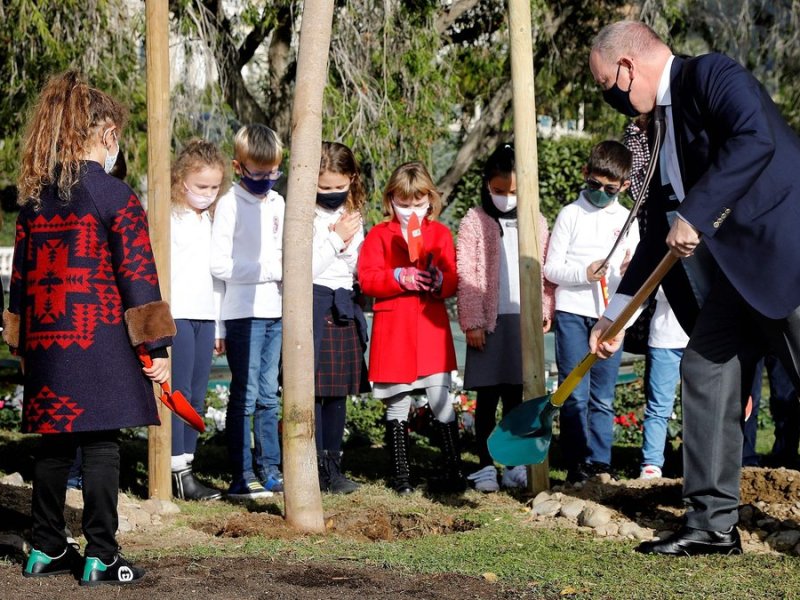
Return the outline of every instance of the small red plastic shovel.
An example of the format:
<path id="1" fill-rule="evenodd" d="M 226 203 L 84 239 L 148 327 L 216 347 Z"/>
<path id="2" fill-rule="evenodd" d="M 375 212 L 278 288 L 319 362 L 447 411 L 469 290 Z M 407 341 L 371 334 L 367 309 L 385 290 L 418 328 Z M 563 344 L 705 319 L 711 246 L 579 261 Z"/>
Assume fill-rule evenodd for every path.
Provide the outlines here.
<path id="1" fill-rule="evenodd" d="M 422 233 L 421 222 L 415 213 L 412 213 L 409 220 L 407 230 L 408 242 L 409 258 L 412 263 L 416 263 L 421 258 L 424 246 L 424 243 Z"/>
<path id="2" fill-rule="evenodd" d="M 171 411 L 185 422 L 192 428 L 201 433 L 205 432 L 205 425 L 204 421 L 181 392 L 176 390 L 173 393 L 168 382 L 160 383 L 162 389 L 161 400 Z M 153 365 L 152 359 L 146 349 L 141 345 L 138 349 L 138 356 L 143 365 L 148 368 Z"/>
<path id="3" fill-rule="evenodd" d="M 609 294 L 607 280 L 605 276 L 602 276 L 600 280 L 600 286 L 603 299 L 605 308 L 607 307 L 609 302 Z"/>

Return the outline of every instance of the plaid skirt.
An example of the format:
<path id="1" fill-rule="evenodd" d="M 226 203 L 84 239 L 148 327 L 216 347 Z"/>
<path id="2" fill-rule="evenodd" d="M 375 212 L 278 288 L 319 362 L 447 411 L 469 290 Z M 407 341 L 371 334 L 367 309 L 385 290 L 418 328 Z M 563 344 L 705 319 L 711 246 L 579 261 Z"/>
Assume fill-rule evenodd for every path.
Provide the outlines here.
<path id="1" fill-rule="evenodd" d="M 357 328 L 355 321 L 345 321 L 340 325 L 335 323 L 330 313 L 325 316 L 317 369 L 315 376 L 315 396 L 340 397 L 369 392 L 370 386 L 367 377 L 367 369 Z"/>

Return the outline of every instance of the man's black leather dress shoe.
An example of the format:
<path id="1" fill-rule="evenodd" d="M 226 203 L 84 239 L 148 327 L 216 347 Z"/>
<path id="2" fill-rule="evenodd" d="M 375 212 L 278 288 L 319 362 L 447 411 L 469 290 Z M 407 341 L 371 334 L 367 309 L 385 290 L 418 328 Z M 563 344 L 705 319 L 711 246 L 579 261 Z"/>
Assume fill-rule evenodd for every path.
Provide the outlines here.
<path id="1" fill-rule="evenodd" d="M 684 526 L 666 539 L 646 542 L 642 543 L 635 549 L 639 552 L 647 554 L 657 554 L 681 556 L 690 556 L 712 554 L 719 554 L 730 555 L 742 553 L 741 541 L 738 531 L 734 525 L 728 531 L 707 531 Z"/>

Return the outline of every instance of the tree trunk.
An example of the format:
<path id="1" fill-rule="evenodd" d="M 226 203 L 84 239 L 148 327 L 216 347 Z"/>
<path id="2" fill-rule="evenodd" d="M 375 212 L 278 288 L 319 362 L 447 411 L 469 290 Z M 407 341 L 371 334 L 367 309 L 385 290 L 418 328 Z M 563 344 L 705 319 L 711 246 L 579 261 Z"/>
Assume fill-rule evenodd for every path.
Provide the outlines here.
<path id="1" fill-rule="evenodd" d="M 526 399 L 544 396 L 546 389 L 544 374 L 544 344 L 542 326 L 541 276 L 542 262 L 539 240 L 539 198 L 533 56 L 530 5 L 529 0 L 509 0 L 509 26 L 511 42 L 511 59 L 518 207 L 518 216 L 521 332 L 523 365 L 523 392 Z M 541 464 L 528 469 L 529 488 L 536 492 L 549 489 L 549 468 L 547 459 Z"/>
<path id="2" fill-rule="evenodd" d="M 334 0 L 306 0 L 303 13 L 298 54 L 296 87 L 292 114 L 291 155 L 284 229 L 283 296 L 283 438 L 286 518 L 289 524 L 303 531 L 324 532 L 324 527 L 314 434 L 314 358 L 312 324 L 312 229 L 321 150 L 322 105 L 330 43 Z"/>

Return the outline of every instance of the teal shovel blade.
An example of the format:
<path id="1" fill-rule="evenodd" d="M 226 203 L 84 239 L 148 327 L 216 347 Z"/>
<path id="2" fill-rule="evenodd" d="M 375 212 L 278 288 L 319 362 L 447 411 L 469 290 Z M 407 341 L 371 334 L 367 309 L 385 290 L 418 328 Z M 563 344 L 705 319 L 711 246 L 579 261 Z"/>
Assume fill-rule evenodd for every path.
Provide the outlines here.
<path id="1" fill-rule="evenodd" d="M 501 464 L 514 466 L 541 463 L 547 457 L 551 440 L 553 420 L 559 408 L 552 404 L 550 394 L 521 403 L 500 421 L 488 439 L 488 449 L 494 460 Z"/>

